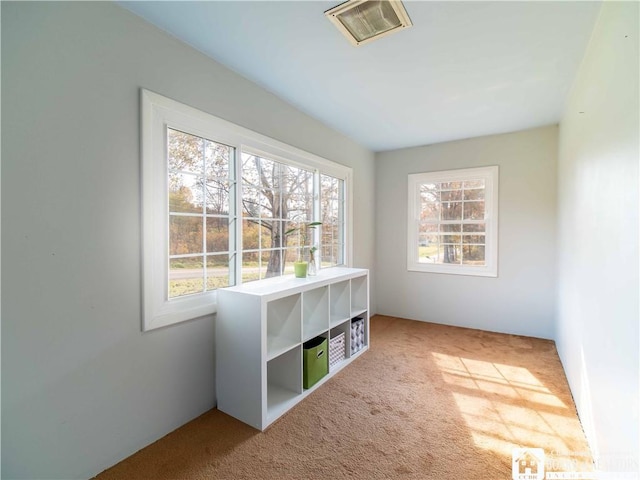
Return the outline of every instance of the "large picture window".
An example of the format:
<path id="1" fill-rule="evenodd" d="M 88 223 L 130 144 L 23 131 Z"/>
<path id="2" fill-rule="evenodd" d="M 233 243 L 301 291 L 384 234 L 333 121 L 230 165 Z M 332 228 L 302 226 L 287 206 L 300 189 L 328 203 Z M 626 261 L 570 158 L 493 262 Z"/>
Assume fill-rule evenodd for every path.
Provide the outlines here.
<path id="1" fill-rule="evenodd" d="M 408 269 L 413 271 L 488 276 L 497 276 L 498 179 L 498 166 L 425 173 L 409 175 L 408 236 Z"/>
<path id="2" fill-rule="evenodd" d="M 143 329 L 148 330 L 216 312 L 217 288 L 293 273 L 293 263 L 301 253 L 314 247 L 317 266 L 326 267 L 349 264 L 351 169 L 292 147 L 143 89 L 142 94 L 143 277 Z M 311 222 L 322 222 L 302 241 L 299 227 Z"/>

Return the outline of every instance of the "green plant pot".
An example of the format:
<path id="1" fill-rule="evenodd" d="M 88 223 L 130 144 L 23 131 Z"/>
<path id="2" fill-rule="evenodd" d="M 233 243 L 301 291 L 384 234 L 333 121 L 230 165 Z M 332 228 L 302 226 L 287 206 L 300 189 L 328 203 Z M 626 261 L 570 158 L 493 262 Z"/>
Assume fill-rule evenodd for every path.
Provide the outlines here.
<path id="1" fill-rule="evenodd" d="M 300 278 L 306 278 L 307 276 L 307 270 L 308 264 L 309 263 L 305 262 L 300 261 L 302 262 L 294 262 L 294 271 L 295 277 Z"/>

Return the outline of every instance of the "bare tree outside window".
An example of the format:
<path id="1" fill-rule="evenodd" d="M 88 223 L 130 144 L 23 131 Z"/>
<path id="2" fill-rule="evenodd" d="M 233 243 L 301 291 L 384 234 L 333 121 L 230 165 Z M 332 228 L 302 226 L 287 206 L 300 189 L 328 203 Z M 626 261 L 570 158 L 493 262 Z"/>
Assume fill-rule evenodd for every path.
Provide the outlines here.
<path id="1" fill-rule="evenodd" d="M 285 235 L 287 231 L 313 220 L 313 172 L 308 170 L 267 159 L 254 155 L 242 153 L 242 178 L 243 194 L 242 198 L 243 218 L 243 281 L 248 281 L 271 277 L 293 272 L 292 265 L 296 258 L 301 239 L 299 234 Z"/>
<path id="2" fill-rule="evenodd" d="M 425 183 L 420 186 L 420 194 L 419 261 L 423 263 L 477 265 L 485 265 L 485 210 L 484 202 L 485 184 L 483 179 L 463 181 L 436 183 Z"/>
<path id="3" fill-rule="evenodd" d="M 288 235 L 284 233 L 316 220 L 314 216 L 314 171 L 290 165 L 252 154 L 241 153 L 242 189 L 242 277 L 244 282 L 277 276 L 293 272 L 293 264 L 301 250 L 319 247 L 323 266 L 338 265 L 344 263 L 344 180 L 327 175 L 320 174 L 319 211 L 320 223 L 319 244 L 301 245 L 301 228 Z M 231 253 L 234 249 L 230 244 L 230 205 L 234 183 L 229 180 L 234 148 L 172 129 L 168 129 L 169 233 L 169 298 L 196 293 L 230 285 L 229 265 Z"/>

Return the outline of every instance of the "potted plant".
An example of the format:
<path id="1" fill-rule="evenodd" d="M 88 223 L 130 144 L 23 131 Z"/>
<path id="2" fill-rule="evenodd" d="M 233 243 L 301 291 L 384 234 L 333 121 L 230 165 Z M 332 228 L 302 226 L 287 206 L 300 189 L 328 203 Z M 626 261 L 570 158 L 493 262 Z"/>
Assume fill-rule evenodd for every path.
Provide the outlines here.
<path id="1" fill-rule="evenodd" d="M 305 278 L 309 275 L 315 275 L 316 272 L 315 257 L 316 246 L 308 246 L 307 243 L 310 237 L 311 230 L 315 229 L 318 226 L 322 225 L 322 222 L 305 222 L 296 227 L 290 229 L 285 232 L 285 236 L 298 232 L 301 236 L 301 241 L 298 250 L 298 256 L 294 264 L 294 273 L 297 278 Z M 309 256 L 308 261 L 304 257 L 304 252 L 306 248 L 308 248 Z"/>

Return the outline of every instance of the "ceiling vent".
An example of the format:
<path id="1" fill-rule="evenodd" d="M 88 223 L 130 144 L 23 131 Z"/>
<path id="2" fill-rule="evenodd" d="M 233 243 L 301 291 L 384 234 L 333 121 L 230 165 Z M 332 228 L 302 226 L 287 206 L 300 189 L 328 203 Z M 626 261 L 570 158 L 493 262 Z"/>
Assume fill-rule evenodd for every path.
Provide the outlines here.
<path id="1" fill-rule="evenodd" d="M 387 0 L 350 0 L 325 12 L 325 14 L 353 45 L 359 46 L 384 36 L 412 26 L 412 23 L 401 1 Z"/>

